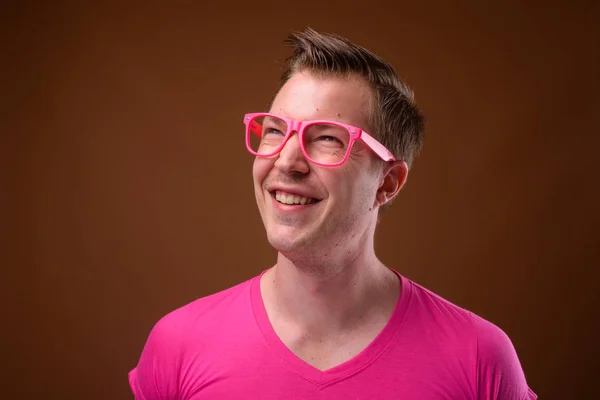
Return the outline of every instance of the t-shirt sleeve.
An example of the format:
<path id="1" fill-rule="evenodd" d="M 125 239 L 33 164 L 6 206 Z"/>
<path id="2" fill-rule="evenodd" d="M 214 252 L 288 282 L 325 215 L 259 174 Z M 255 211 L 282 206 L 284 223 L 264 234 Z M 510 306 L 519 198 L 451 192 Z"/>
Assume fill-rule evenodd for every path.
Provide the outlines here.
<path id="1" fill-rule="evenodd" d="M 528 387 L 523 370 L 514 347 L 506 333 L 493 324 L 483 320 L 479 320 L 477 343 L 478 347 L 478 363 L 477 367 L 478 377 L 479 399 L 484 400 L 537 400 L 537 395 Z"/>
<path id="2" fill-rule="evenodd" d="M 172 315 L 166 315 L 153 328 L 145 344 L 137 366 L 128 373 L 129 384 L 136 400 L 157 400 L 178 398 L 178 384 L 177 373 L 180 363 L 178 357 L 181 339 L 181 328 Z"/>

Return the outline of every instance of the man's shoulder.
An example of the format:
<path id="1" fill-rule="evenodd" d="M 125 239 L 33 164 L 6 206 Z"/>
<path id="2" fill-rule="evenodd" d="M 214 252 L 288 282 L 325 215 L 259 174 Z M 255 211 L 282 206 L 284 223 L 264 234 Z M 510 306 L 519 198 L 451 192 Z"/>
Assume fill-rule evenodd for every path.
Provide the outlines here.
<path id="1" fill-rule="evenodd" d="M 483 336 L 488 341 L 492 340 L 501 341 L 505 340 L 506 335 L 501 328 L 489 320 L 475 313 L 470 310 L 451 301 L 429 289 L 409 279 L 405 278 L 410 286 L 411 294 L 411 309 L 418 314 L 422 314 L 430 318 L 432 323 L 436 323 L 451 327 L 455 330 L 460 331 L 461 335 L 465 335 L 479 341 Z"/>
<path id="2" fill-rule="evenodd" d="M 428 289 L 407 279 L 411 300 L 409 305 L 410 325 L 416 326 L 413 337 L 435 351 L 443 347 L 445 351 L 438 354 L 452 354 L 447 365 L 458 360 L 463 365 L 458 369 L 462 371 L 473 367 L 480 398 L 484 399 L 501 398 L 536 399 L 535 393 L 529 389 L 513 343 L 505 331 L 494 323 L 467 309 L 457 305 Z M 423 336 L 424 331 L 429 333 Z"/>
<path id="3" fill-rule="evenodd" d="M 149 398 L 188 398 L 179 391 L 195 387 L 193 382 L 202 375 L 197 371 L 206 371 L 229 360 L 231 355 L 240 347 L 248 346 L 248 341 L 256 336 L 250 334 L 254 326 L 251 298 L 251 288 L 258 276 L 224 290 L 194 300 L 166 314 L 155 323 L 148 337 L 138 364 L 129 374 L 130 384 L 137 397 L 143 397 L 142 392 Z M 191 379 L 189 387 L 181 384 L 181 374 L 184 370 L 191 373 L 185 379 Z"/>
<path id="4" fill-rule="evenodd" d="M 198 298 L 169 312 L 157 321 L 153 330 L 169 336 L 182 334 L 184 332 L 197 331 L 197 333 L 205 332 L 213 328 L 225 325 L 227 319 L 237 319 L 245 317 L 251 308 L 250 303 L 250 290 L 252 283 L 259 277 L 255 277 L 223 290 Z"/>

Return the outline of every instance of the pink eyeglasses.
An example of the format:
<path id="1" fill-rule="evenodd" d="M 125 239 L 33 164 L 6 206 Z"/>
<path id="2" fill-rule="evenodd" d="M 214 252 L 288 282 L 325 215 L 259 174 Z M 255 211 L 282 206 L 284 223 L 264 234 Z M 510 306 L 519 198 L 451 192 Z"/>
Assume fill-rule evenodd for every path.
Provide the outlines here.
<path id="1" fill-rule="evenodd" d="M 246 145 L 249 152 L 255 156 L 264 157 L 270 157 L 279 153 L 294 132 L 298 132 L 301 149 L 305 157 L 313 163 L 322 166 L 338 166 L 343 164 L 349 156 L 352 146 L 356 140 L 361 140 L 376 154 L 384 161 L 394 161 L 395 157 L 388 149 L 366 132 L 354 126 L 334 121 L 321 120 L 305 121 L 296 121 L 269 113 L 249 113 L 244 116 L 244 123 L 246 127 Z"/>

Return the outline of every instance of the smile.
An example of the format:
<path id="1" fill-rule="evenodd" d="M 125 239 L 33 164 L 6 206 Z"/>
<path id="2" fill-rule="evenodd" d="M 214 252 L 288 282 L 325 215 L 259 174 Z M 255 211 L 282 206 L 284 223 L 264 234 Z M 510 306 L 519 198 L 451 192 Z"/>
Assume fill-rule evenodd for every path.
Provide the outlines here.
<path id="1" fill-rule="evenodd" d="M 302 196 L 296 194 L 288 193 L 281 191 L 277 190 L 272 193 L 277 201 L 280 203 L 290 205 L 306 205 L 315 203 L 319 201 L 318 199 Z"/>

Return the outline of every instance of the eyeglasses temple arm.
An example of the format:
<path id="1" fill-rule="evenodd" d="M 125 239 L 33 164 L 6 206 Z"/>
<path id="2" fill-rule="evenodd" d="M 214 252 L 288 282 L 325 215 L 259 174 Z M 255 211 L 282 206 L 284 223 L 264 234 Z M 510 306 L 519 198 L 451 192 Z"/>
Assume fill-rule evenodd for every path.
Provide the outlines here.
<path id="1" fill-rule="evenodd" d="M 249 123 L 250 127 L 250 131 L 254 133 L 258 138 L 261 138 L 262 136 L 262 126 L 253 120 L 252 119 Z"/>
<path id="2" fill-rule="evenodd" d="M 382 144 L 367 133 L 363 131 L 361 134 L 361 138 L 365 144 L 371 148 L 379 157 L 385 161 L 395 161 L 395 156 L 384 146 Z"/>

